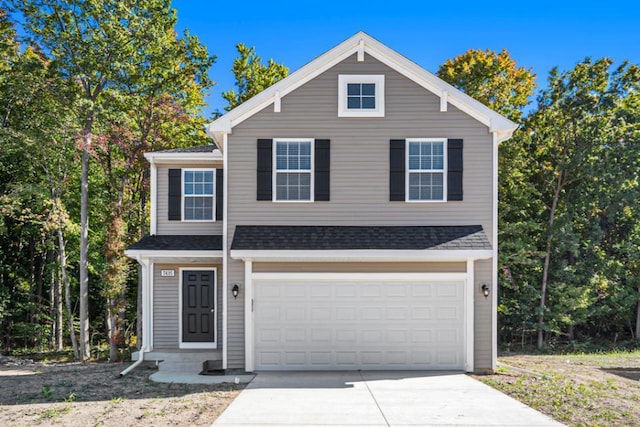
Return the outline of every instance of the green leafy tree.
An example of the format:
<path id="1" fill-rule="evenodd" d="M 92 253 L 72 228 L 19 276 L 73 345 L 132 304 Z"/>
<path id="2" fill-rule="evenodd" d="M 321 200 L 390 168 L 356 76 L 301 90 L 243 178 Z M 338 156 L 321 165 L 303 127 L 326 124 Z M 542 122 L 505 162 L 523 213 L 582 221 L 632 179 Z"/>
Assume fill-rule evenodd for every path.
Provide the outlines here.
<path id="1" fill-rule="evenodd" d="M 188 77 L 199 85 L 208 86 L 208 78 L 202 70 L 207 69 L 213 60 L 195 38 L 186 33 L 180 38 L 175 36 L 176 13 L 167 0 L 74 0 L 70 1 L 52 0 L 27 0 L 12 2 L 24 17 L 26 31 L 32 39 L 51 55 L 60 73 L 68 80 L 77 82 L 82 94 L 73 106 L 80 131 L 77 138 L 82 155 L 81 189 L 80 299 L 80 340 L 81 354 L 84 359 L 90 357 L 89 328 L 89 267 L 88 263 L 89 227 L 89 158 L 94 149 L 95 133 L 106 132 L 109 104 L 115 92 L 130 93 L 139 89 L 148 91 L 151 86 L 146 76 L 154 75 L 156 91 L 161 91 L 176 80 Z M 122 279 L 122 274 L 114 274 L 114 287 Z M 114 315 L 110 306 L 107 318 Z"/>
<path id="2" fill-rule="evenodd" d="M 224 110 L 229 111 L 262 91 L 287 76 L 289 71 L 287 67 L 277 63 L 270 59 L 266 65 L 261 63 L 262 59 L 256 54 L 254 47 L 249 48 L 241 43 L 235 46 L 239 54 L 238 58 L 234 59 L 232 71 L 235 75 L 237 92 L 232 89 L 223 93 L 222 96 L 228 103 Z"/>
<path id="3" fill-rule="evenodd" d="M 546 223 L 541 248 L 544 254 L 541 278 L 537 331 L 538 335 L 537 345 L 540 349 L 545 345 L 544 332 L 550 329 L 545 323 L 545 317 L 548 313 L 552 319 L 562 315 L 575 316 L 577 311 L 593 304 L 589 300 L 594 284 L 603 282 L 598 277 L 598 267 L 602 266 L 602 257 L 598 255 L 602 229 L 598 212 L 606 212 L 613 200 L 605 196 L 599 188 L 609 169 L 617 170 L 616 162 L 604 162 L 626 147 L 620 145 L 621 136 L 616 113 L 617 105 L 632 91 L 637 90 L 639 76 L 637 67 L 624 64 L 611 71 L 612 61 L 604 58 L 596 61 L 587 59 L 568 72 L 561 73 L 554 69 L 550 74 L 548 87 L 540 95 L 538 109 L 528 121 L 529 136 L 538 160 L 540 195 L 545 204 Z M 561 312 L 549 313 L 548 300 L 550 282 L 554 285 L 553 294 L 556 298 L 556 306 Z M 574 319 L 568 318 L 562 323 L 575 324 Z"/>
<path id="4" fill-rule="evenodd" d="M 439 67 L 436 75 L 496 111 L 513 120 L 517 120 L 521 117 L 523 108 L 529 104 L 529 99 L 535 88 L 535 75 L 532 70 L 517 66 L 515 61 L 504 48 L 500 53 L 489 50 L 470 49 L 465 53 L 447 61 Z"/>

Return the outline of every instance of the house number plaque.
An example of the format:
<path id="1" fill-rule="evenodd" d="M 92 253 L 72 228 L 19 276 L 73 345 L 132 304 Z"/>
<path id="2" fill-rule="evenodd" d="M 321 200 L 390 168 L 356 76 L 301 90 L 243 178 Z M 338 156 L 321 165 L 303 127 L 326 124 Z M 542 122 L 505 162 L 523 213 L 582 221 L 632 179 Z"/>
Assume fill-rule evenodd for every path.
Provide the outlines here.
<path id="1" fill-rule="evenodd" d="M 161 277 L 174 277 L 175 275 L 175 270 L 161 270 Z"/>

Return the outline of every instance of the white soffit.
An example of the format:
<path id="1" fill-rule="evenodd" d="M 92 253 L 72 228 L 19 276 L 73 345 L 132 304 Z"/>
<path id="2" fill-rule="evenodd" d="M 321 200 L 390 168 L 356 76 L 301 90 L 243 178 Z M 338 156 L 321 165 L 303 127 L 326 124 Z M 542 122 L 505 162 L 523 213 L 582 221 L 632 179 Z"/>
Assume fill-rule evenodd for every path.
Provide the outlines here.
<path id="1" fill-rule="evenodd" d="M 232 128 L 271 104 L 278 103 L 281 98 L 324 72 L 335 65 L 352 55 L 363 51 L 405 76 L 434 94 L 474 118 L 488 127 L 489 132 L 496 133 L 499 142 L 510 138 L 517 125 L 505 117 L 492 110 L 398 53 L 363 32 L 358 33 L 331 49 L 288 76 L 206 126 L 207 132 L 223 150 L 227 147 L 221 147 L 222 135 L 232 133 Z"/>

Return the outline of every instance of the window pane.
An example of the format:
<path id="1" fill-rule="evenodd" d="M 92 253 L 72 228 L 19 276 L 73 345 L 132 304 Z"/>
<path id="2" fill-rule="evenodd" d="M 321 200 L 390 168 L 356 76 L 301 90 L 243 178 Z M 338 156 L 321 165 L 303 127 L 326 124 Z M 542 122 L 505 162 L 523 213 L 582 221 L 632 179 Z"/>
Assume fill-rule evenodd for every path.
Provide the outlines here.
<path id="1" fill-rule="evenodd" d="M 412 170 L 419 170 L 420 168 L 420 157 L 418 156 L 410 155 L 409 158 L 409 169 Z"/>
<path id="2" fill-rule="evenodd" d="M 279 154 L 276 158 L 276 168 L 279 169 L 287 169 L 288 167 L 287 157 L 285 156 L 279 156 Z"/>
<path id="3" fill-rule="evenodd" d="M 310 170 L 311 168 L 311 156 L 301 156 L 300 161 L 300 169 L 305 169 Z"/>
<path id="4" fill-rule="evenodd" d="M 360 95 L 361 93 L 361 89 L 360 84 L 347 84 L 347 94 L 350 95 Z"/>
<path id="5" fill-rule="evenodd" d="M 360 109 L 361 107 L 360 98 L 358 97 L 350 97 L 352 96 L 348 97 L 348 104 L 347 108 L 352 109 Z"/>
<path id="6" fill-rule="evenodd" d="M 373 96 L 375 95 L 375 84 L 362 84 L 362 95 L 366 95 Z"/>
<path id="7" fill-rule="evenodd" d="M 414 142 L 410 142 L 409 145 L 409 154 L 412 155 L 419 155 L 420 151 L 420 143 Z"/>
<path id="8" fill-rule="evenodd" d="M 375 109 L 375 98 L 373 97 L 362 97 L 362 108 L 365 109 Z"/>
<path id="9" fill-rule="evenodd" d="M 307 142 L 302 142 L 304 143 L 300 143 L 300 147 L 299 149 L 300 155 L 305 155 L 309 156 L 311 153 L 311 144 Z"/>
<path id="10" fill-rule="evenodd" d="M 185 197 L 184 204 L 184 216 L 185 220 L 213 220 L 213 197 Z"/>
<path id="11" fill-rule="evenodd" d="M 276 200 L 310 200 L 310 173 L 278 173 L 276 177 Z"/>
<path id="12" fill-rule="evenodd" d="M 409 200 L 443 200 L 443 185 L 444 173 L 417 172 L 413 172 L 409 174 Z"/>

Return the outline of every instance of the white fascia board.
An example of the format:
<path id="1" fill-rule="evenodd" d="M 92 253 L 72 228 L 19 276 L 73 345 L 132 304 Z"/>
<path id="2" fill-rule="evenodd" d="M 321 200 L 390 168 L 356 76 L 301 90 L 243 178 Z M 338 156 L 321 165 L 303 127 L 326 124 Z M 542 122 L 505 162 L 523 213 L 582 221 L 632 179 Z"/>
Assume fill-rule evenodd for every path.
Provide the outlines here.
<path id="1" fill-rule="evenodd" d="M 296 262 L 306 261 L 311 262 L 370 262 L 374 261 L 383 262 L 410 262 L 433 261 L 459 261 L 489 259 L 493 256 L 493 250 L 487 249 L 485 250 L 231 250 L 230 255 L 232 259 L 263 262 L 281 262 L 285 261 Z"/>
<path id="2" fill-rule="evenodd" d="M 145 259 L 156 259 L 163 258 L 167 259 L 176 258 L 222 258 L 223 254 L 222 250 L 201 251 L 187 250 L 142 250 L 131 249 L 123 251 L 125 255 L 131 258 L 138 259 L 138 258 Z"/>
<path id="3" fill-rule="evenodd" d="M 286 95 L 350 56 L 362 49 L 361 41 L 364 41 L 364 51 L 415 82 L 439 97 L 445 92 L 447 93 L 447 102 L 489 127 L 490 132 L 499 132 L 501 140 L 508 139 L 518 126 L 513 122 L 482 104 L 413 62 L 384 45 L 363 32 L 359 32 L 296 71 L 290 75 L 219 118 L 206 126 L 207 133 L 218 142 L 221 135 L 231 133 L 232 128 L 274 102 L 278 93 L 280 98 Z"/>
<path id="4" fill-rule="evenodd" d="M 178 163 L 200 163 L 210 161 L 223 161 L 223 157 L 222 152 L 218 149 L 216 149 L 211 152 L 187 153 L 148 152 L 144 154 L 145 158 L 151 163 L 159 164 Z"/>

